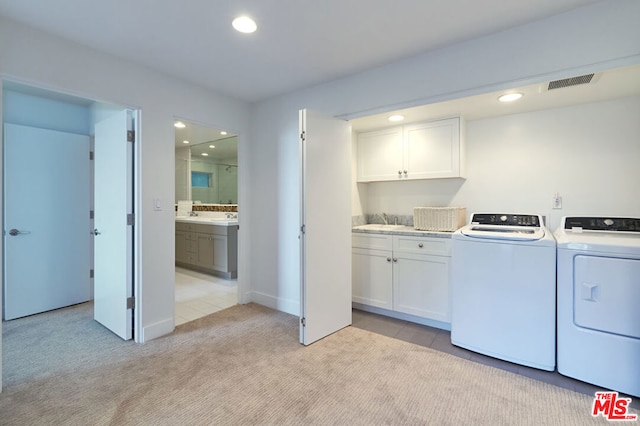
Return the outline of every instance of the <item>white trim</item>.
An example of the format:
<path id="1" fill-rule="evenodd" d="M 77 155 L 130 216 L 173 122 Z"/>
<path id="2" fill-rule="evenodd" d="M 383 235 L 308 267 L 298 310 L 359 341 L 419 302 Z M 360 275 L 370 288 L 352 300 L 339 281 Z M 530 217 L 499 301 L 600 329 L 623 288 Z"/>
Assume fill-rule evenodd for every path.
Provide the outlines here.
<path id="1" fill-rule="evenodd" d="M 132 113 L 134 117 L 134 130 L 135 134 L 133 146 L 133 187 L 133 201 L 135 224 L 134 222 L 133 243 L 133 266 L 134 273 L 133 280 L 133 295 L 135 302 L 133 325 L 134 342 L 143 344 L 146 340 L 142 322 L 143 316 L 143 306 L 144 294 L 143 292 L 142 249 L 142 168 L 141 164 L 142 142 L 142 127 L 141 123 L 142 109 L 134 109 Z"/>
<path id="2" fill-rule="evenodd" d="M 416 316 L 399 312 L 389 310 L 359 303 L 353 302 L 352 305 L 354 309 L 402 320 L 448 331 L 451 331 L 451 324 L 449 323 Z"/>
<path id="3" fill-rule="evenodd" d="M 248 293 L 252 302 L 283 312 L 296 316 L 300 316 L 300 302 L 297 300 L 285 299 L 259 292 L 253 291 Z"/>
<path id="4" fill-rule="evenodd" d="M 141 333 L 138 335 L 140 339 L 136 338 L 136 342 L 144 343 L 162 336 L 167 335 L 173 332 L 175 328 L 174 323 L 175 319 L 173 316 L 169 318 L 155 323 L 145 327 L 141 327 Z"/>

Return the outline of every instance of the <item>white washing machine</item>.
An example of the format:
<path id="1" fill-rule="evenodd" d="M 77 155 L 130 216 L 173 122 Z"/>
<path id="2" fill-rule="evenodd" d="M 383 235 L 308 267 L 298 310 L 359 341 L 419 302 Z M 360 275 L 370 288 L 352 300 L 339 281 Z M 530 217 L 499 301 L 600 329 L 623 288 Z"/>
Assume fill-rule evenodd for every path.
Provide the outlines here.
<path id="1" fill-rule="evenodd" d="M 522 365 L 550 371 L 555 370 L 556 315 L 556 243 L 552 233 L 543 225 L 542 217 L 538 215 L 490 214 L 473 213 L 470 223 L 454 233 L 452 239 L 452 304 L 451 342 L 455 345 L 483 354 Z"/>
<path id="2" fill-rule="evenodd" d="M 640 218 L 592 217 L 565 217 L 555 234 L 558 244 L 557 358 L 558 370 L 561 374 L 605 388 L 640 397 Z"/>

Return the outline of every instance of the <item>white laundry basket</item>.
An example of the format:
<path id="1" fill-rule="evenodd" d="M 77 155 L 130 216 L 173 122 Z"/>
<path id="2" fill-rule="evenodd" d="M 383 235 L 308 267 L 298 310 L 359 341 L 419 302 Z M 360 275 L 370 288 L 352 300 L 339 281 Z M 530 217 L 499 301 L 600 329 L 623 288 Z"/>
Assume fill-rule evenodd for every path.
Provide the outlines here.
<path id="1" fill-rule="evenodd" d="M 414 218 L 414 228 L 418 230 L 435 231 L 442 231 L 451 232 L 455 231 L 464 225 L 466 221 L 466 208 L 462 207 L 415 207 L 413 216 Z"/>

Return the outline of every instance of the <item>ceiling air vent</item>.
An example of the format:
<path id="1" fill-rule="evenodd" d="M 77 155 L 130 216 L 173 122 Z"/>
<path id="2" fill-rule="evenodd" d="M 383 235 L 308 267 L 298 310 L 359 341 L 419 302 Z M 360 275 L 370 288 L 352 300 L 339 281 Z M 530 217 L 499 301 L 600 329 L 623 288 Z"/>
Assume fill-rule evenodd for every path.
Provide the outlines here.
<path id="1" fill-rule="evenodd" d="M 595 74 L 591 73 L 593 74 L 589 74 L 570 78 L 559 80 L 549 82 L 547 90 L 550 90 L 579 85 L 586 84 L 591 82 Z"/>

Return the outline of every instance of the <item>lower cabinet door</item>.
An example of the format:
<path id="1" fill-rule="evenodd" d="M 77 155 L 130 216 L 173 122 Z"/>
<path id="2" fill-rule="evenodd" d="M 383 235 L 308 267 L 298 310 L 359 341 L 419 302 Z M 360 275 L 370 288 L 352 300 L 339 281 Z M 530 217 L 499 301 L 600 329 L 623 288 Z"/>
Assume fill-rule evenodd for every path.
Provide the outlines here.
<path id="1" fill-rule="evenodd" d="M 443 256 L 433 256 L 396 252 L 393 261 L 394 271 L 393 275 L 394 303 L 393 309 L 400 312 L 445 322 L 450 322 L 449 272 L 450 268 L 449 257 Z"/>
<path id="2" fill-rule="evenodd" d="M 213 268 L 214 248 L 213 240 L 211 234 L 197 233 L 197 265 L 204 268 L 211 269 Z"/>
<path id="3" fill-rule="evenodd" d="M 187 232 L 181 231 L 176 230 L 175 235 L 175 262 L 186 262 L 187 258 L 186 236 Z"/>
<path id="4" fill-rule="evenodd" d="M 354 302 L 386 309 L 393 309 L 393 304 L 392 275 L 393 271 L 392 262 L 392 251 L 354 248 L 352 250 L 352 301 Z"/>
<path id="5" fill-rule="evenodd" d="M 229 272 L 228 254 L 227 237 L 225 236 L 215 235 L 211 234 L 213 250 L 212 259 L 212 268 L 219 271 L 225 272 Z"/>

